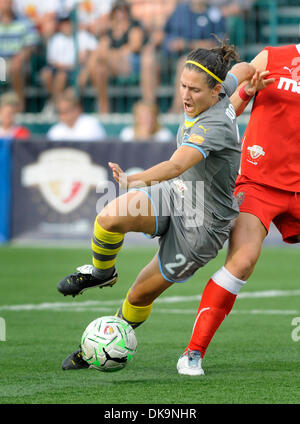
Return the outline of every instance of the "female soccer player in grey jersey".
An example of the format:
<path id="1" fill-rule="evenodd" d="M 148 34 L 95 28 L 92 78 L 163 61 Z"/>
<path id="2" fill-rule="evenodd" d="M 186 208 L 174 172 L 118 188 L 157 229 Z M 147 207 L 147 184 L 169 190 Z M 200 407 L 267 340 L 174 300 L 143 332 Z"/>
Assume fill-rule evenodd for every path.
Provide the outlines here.
<path id="1" fill-rule="evenodd" d="M 148 318 L 152 309 L 153 301 L 166 289 L 176 282 L 184 282 L 216 255 L 228 237 L 231 220 L 237 216 L 238 210 L 233 194 L 235 180 L 238 172 L 240 153 L 240 148 L 234 109 L 228 98 L 242 81 L 251 79 L 255 72 L 255 67 L 246 63 L 235 64 L 227 76 L 229 64 L 236 56 L 235 48 L 223 43 L 220 47 L 211 49 L 197 49 L 189 54 L 181 76 L 180 88 L 185 114 L 185 121 L 179 128 L 177 141 L 178 147 L 170 159 L 140 173 L 128 176 L 122 170 L 118 164 L 109 163 L 115 179 L 121 187 L 133 189 L 111 202 L 100 212 L 95 221 L 92 243 L 93 257 L 93 265 L 86 265 L 78 268 L 78 272 L 67 276 L 58 284 L 58 290 L 65 295 L 76 295 L 91 287 L 112 285 L 118 280 L 115 268 L 116 256 L 122 246 L 125 233 L 131 231 L 142 232 L 159 237 L 160 249 L 151 262 L 141 271 L 126 297 L 117 314 L 135 328 Z M 86 367 L 87 363 L 82 359 L 81 350 L 77 350 L 66 358 L 62 365 L 63 370 Z M 185 367 L 201 369 L 201 357 L 190 351 L 188 355 L 184 355 Z"/>

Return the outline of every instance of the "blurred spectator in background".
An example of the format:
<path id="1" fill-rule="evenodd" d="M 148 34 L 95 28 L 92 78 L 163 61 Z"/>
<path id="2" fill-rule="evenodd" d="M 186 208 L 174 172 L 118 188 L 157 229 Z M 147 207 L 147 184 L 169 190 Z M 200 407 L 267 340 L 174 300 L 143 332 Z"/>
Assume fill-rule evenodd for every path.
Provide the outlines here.
<path id="1" fill-rule="evenodd" d="M 242 47 L 246 42 L 245 23 L 247 19 L 247 14 L 250 9 L 255 2 L 255 0 L 209 0 L 209 4 L 212 6 L 218 7 L 221 11 L 226 20 L 226 26 L 228 37 L 231 41 L 231 43 L 238 47 Z"/>
<path id="2" fill-rule="evenodd" d="M 171 14 L 174 10 L 178 0 L 126 0 L 131 7 L 131 12 L 134 19 L 140 21 L 145 29 L 148 37 L 153 37 L 153 33 L 156 34 L 161 31 L 163 32 L 163 29 L 167 19 Z"/>
<path id="3" fill-rule="evenodd" d="M 159 68 L 157 64 L 161 58 L 158 58 L 159 53 L 164 37 L 164 28 L 167 20 L 174 10 L 178 0 L 128 0 L 128 2 L 131 6 L 131 11 L 134 18 L 142 23 L 146 33 L 147 42 L 143 49 L 141 57 L 141 82 L 142 96 L 144 100 L 150 103 L 155 102 L 156 98 L 155 90 L 158 84 L 159 78 Z"/>
<path id="4" fill-rule="evenodd" d="M 15 92 L 9 91 L 0 96 L 0 138 L 10 138 L 17 139 L 21 140 L 30 137 L 30 131 L 23 126 L 17 125 L 15 122 L 16 115 L 18 110 L 19 102 L 18 97 Z"/>
<path id="5" fill-rule="evenodd" d="M 98 43 L 96 38 L 89 32 L 85 30 L 79 30 L 77 38 L 78 48 L 78 58 L 79 72 L 78 76 L 77 83 L 80 89 L 83 89 L 87 84 L 89 77 L 89 69 L 88 64 L 91 53 L 97 49 L 97 45 Z"/>
<path id="6" fill-rule="evenodd" d="M 236 16 L 242 16 L 244 12 L 248 11 L 251 7 L 255 1 L 256 0 L 208 0 L 208 4 L 211 6 L 215 6 L 219 8 L 221 10 L 222 14 L 225 18 Z"/>
<path id="7" fill-rule="evenodd" d="M 97 41 L 95 37 L 86 31 L 81 30 L 73 35 L 73 24 L 70 16 L 66 14 L 58 15 L 58 32 L 51 37 L 47 43 L 47 51 L 46 56 L 47 66 L 41 72 L 41 78 L 50 96 L 50 97 L 44 108 L 43 113 L 51 115 L 54 111 L 55 107 L 54 105 L 56 96 L 63 91 L 67 85 L 76 83 L 76 72 L 79 71 L 77 82 L 80 87 L 84 87 L 88 79 L 88 69 L 87 65 L 90 52 L 97 47 Z"/>
<path id="8" fill-rule="evenodd" d="M 156 102 L 156 96 L 157 88 L 161 79 L 166 79 L 170 82 L 174 73 L 177 83 L 174 85 L 179 88 L 179 78 L 184 61 L 186 53 L 191 50 L 199 47 L 208 48 L 216 45 L 216 40 L 212 34 L 216 34 L 220 39 L 224 38 L 226 31 L 226 22 L 220 10 L 214 6 L 208 6 L 207 0 L 191 0 L 187 1 L 180 1 L 174 9 L 174 1 L 168 11 L 173 13 L 164 15 L 166 19 L 163 30 L 158 28 L 154 38 L 150 38 L 145 48 L 142 63 L 142 71 L 144 82 L 143 98 L 150 102 Z M 180 113 L 181 109 L 181 101 L 178 89 L 174 96 L 173 103 L 170 110 L 171 113 Z"/>
<path id="9" fill-rule="evenodd" d="M 173 133 L 167 128 L 161 127 L 158 117 L 159 113 L 157 105 L 148 103 L 144 101 L 138 101 L 134 106 L 133 112 L 134 120 L 134 125 L 123 128 L 120 134 L 120 140 L 125 142 L 134 141 L 147 141 L 152 140 L 160 142 L 166 142 L 175 140 Z"/>
<path id="10" fill-rule="evenodd" d="M 170 110 L 171 113 L 181 113 L 182 105 L 179 89 L 179 82 L 182 68 L 186 59 L 186 53 L 191 50 L 198 48 L 213 48 L 217 43 L 214 34 L 220 39 L 224 39 L 226 32 L 226 21 L 220 10 L 216 7 L 208 6 L 206 0 L 190 0 L 187 2 L 179 3 L 173 13 L 168 20 L 165 27 L 165 40 L 164 38 L 162 53 L 166 55 L 171 72 L 176 62 L 176 81 L 175 85 L 176 89 L 172 106 Z"/>
<path id="11" fill-rule="evenodd" d="M 68 88 L 56 98 L 56 105 L 59 121 L 58 123 L 51 127 L 47 134 L 48 138 L 53 141 L 102 141 L 106 136 L 105 130 L 99 121 L 95 117 L 84 114 L 82 108 L 79 98 L 76 95 L 73 89 Z"/>
<path id="12" fill-rule="evenodd" d="M 7 82 L 11 82 L 13 90 L 17 93 L 19 100 L 19 111 L 24 111 L 24 75 L 32 53 L 34 49 L 38 44 L 39 40 L 38 34 L 31 22 L 22 18 L 18 18 L 14 13 L 12 7 L 12 0 L 0 0 L 0 57 L 5 59 L 6 67 L 6 74 Z"/>
<path id="13" fill-rule="evenodd" d="M 62 6 L 62 0 L 13 0 L 13 7 L 15 12 L 18 16 L 22 16 L 27 18 L 31 20 L 34 24 L 44 39 L 48 39 L 49 37 L 53 35 L 56 29 L 56 17 L 58 13 L 60 13 Z"/>
<path id="14" fill-rule="evenodd" d="M 77 3 L 77 21 L 79 29 L 83 30 L 88 31 L 96 36 L 100 36 L 105 33 L 108 27 L 109 15 L 113 6 L 114 0 L 83 0 L 79 2 L 76 0 L 64 0 L 64 7 L 69 11 L 73 9 Z"/>
<path id="15" fill-rule="evenodd" d="M 141 53 L 145 40 L 145 32 L 142 26 L 139 22 L 132 19 L 129 7 L 125 1 L 117 0 L 114 5 L 110 14 L 109 28 L 105 35 L 101 36 L 97 51 L 92 53 L 89 65 L 91 79 L 97 91 L 100 113 L 109 113 L 109 100 L 107 91 L 108 81 L 110 77 L 132 78 L 131 79 L 139 78 L 140 72 L 140 67 Z"/>
<path id="16" fill-rule="evenodd" d="M 165 28 L 165 38 L 163 44 L 163 50 L 169 57 L 177 59 L 181 55 L 185 54 L 189 51 L 196 48 L 212 48 L 215 44 L 214 33 L 221 39 L 225 36 L 226 30 L 225 20 L 218 8 L 214 7 L 207 7 L 207 0 L 190 0 L 187 2 L 179 3 L 173 13 L 167 21 Z"/>

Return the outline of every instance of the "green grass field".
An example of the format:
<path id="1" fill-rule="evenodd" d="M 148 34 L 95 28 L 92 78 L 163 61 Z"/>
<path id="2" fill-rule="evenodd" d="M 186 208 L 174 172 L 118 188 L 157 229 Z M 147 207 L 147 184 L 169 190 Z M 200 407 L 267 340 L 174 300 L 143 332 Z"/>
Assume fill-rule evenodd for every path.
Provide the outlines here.
<path id="1" fill-rule="evenodd" d="M 187 283 L 174 285 L 163 294 L 155 305 L 150 319 L 136 331 L 138 342 L 138 351 L 132 363 L 122 371 L 111 374 L 102 373 L 95 370 L 62 371 L 60 365 L 65 356 L 77 348 L 83 331 L 89 322 L 101 315 L 113 315 L 139 271 L 154 256 L 153 248 L 123 248 L 118 261 L 119 280 L 115 288 L 93 289 L 76 298 L 64 297 L 55 290 L 59 280 L 79 265 L 90 262 L 90 249 L 0 247 L 1 266 L 0 271 L 0 315 L 6 322 L 6 341 L 0 341 L 0 403 L 27 404 L 184 404 L 255 404 L 300 403 L 300 341 L 292 341 L 292 331 L 299 335 L 300 331 L 291 323 L 294 317 L 300 317 L 299 249 L 285 248 L 264 248 L 261 258 L 254 274 L 242 291 L 232 313 L 223 323 L 208 349 L 203 365 L 207 375 L 203 377 L 187 377 L 178 375 L 176 369 L 177 360 L 189 340 L 201 293 L 207 280 L 224 262 L 225 250 Z"/>

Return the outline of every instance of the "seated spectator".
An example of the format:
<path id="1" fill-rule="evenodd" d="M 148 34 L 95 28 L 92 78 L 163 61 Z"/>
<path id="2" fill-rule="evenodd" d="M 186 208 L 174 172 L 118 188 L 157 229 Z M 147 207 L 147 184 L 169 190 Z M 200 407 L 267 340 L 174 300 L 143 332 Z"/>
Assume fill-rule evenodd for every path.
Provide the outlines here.
<path id="1" fill-rule="evenodd" d="M 243 47 L 246 42 L 245 23 L 247 19 L 247 15 L 252 6 L 255 2 L 255 0 L 209 0 L 209 5 L 217 7 L 221 10 L 222 15 L 225 17 L 228 36 L 231 41 L 231 43 L 237 46 Z"/>
<path id="2" fill-rule="evenodd" d="M 97 47 L 97 41 L 91 34 L 86 31 L 79 31 L 77 36 L 78 48 L 78 57 L 76 57 L 76 50 L 75 39 L 73 35 L 73 26 L 72 21 L 69 15 L 60 15 L 58 18 L 58 32 L 51 37 L 47 43 L 47 52 L 46 56 L 47 66 L 41 72 L 41 79 L 51 97 L 44 108 L 44 113 L 53 113 L 55 98 L 70 84 L 74 83 L 75 74 L 79 66 L 78 83 L 82 88 L 86 85 L 88 78 L 88 72 L 87 63 L 90 52 Z"/>
<path id="3" fill-rule="evenodd" d="M 218 7 L 221 11 L 222 15 L 226 18 L 236 16 L 242 16 L 244 12 L 247 12 L 251 7 L 255 1 L 256 0 L 209 0 L 209 5 Z"/>
<path id="4" fill-rule="evenodd" d="M 134 19 L 141 22 L 146 31 L 148 36 L 152 36 L 153 30 L 161 30 L 164 26 L 167 19 L 173 12 L 175 8 L 177 1 L 175 0 L 127 0 L 131 7 L 131 12 Z"/>
<path id="5" fill-rule="evenodd" d="M 207 0 L 191 0 L 186 3 L 179 3 L 173 13 L 168 20 L 165 27 L 165 37 L 162 52 L 167 58 L 171 71 L 176 63 L 176 82 L 175 84 L 176 90 L 170 112 L 175 113 L 180 113 L 182 108 L 181 99 L 179 91 L 179 85 L 181 70 L 186 59 L 186 55 L 188 51 L 198 48 L 209 48 L 213 47 L 217 44 L 214 35 L 216 35 L 219 39 L 223 39 L 226 33 L 226 22 L 219 9 L 215 7 L 207 7 Z"/>
<path id="6" fill-rule="evenodd" d="M 26 139 L 30 137 L 30 131 L 26 127 L 22 126 L 16 124 L 15 120 L 18 109 L 19 104 L 19 100 L 17 95 L 13 92 L 5 92 L 0 98 L 0 138 L 9 138 L 21 140 Z"/>
<path id="7" fill-rule="evenodd" d="M 179 3 L 171 16 L 166 23 L 165 30 L 165 37 L 163 45 L 163 50 L 168 56 L 175 57 L 175 59 L 193 49 L 200 48 L 209 48 L 215 46 L 215 40 L 212 34 L 216 34 L 221 40 L 226 32 L 225 20 L 220 11 L 215 7 L 207 7 L 207 0 L 190 0 L 189 2 Z"/>
<path id="8" fill-rule="evenodd" d="M 66 10 L 70 11 L 77 3 L 77 19 L 79 30 L 84 30 L 89 32 L 98 37 L 104 34 L 108 27 L 109 15 L 111 11 L 113 4 L 114 0 L 107 0 L 103 1 L 95 0 L 84 0 L 78 3 L 78 0 L 65 0 L 64 5 Z"/>
<path id="9" fill-rule="evenodd" d="M 89 71 L 88 64 L 91 53 L 96 50 L 97 46 L 97 39 L 89 32 L 85 30 L 80 30 L 78 33 L 77 43 L 78 41 L 78 57 L 77 59 L 79 68 L 79 72 L 78 76 L 77 83 L 80 89 L 82 89 L 87 85 L 89 77 Z"/>
<path id="10" fill-rule="evenodd" d="M 107 90 L 108 82 L 110 77 L 138 78 L 140 73 L 140 61 L 142 48 L 145 40 L 145 33 L 143 28 L 140 23 L 132 19 L 129 8 L 126 2 L 118 0 L 114 5 L 110 15 L 110 19 L 109 28 L 105 35 L 101 37 L 97 51 L 93 52 L 89 66 L 92 83 L 96 88 L 98 97 L 100 113 L 109 113 L 109 102 Z"/>
<path id="11" fill-rule="evenodd" d="M 168 18 L 173 12 L 176 6 L 177 0 L 128 0 L 130 5 L 133 18 L 141 22 L 146 31 L 147 41 L 141 56 L 141 82 L 142 96 L 145 101 L 151 103 L 156 101 L 156 93 L 154 88 L 158 85 L 159 77 L 159 69 L 157 65 L 158 58 L 157 57 L 164 38 L 164 27 Z"/>
<path id="12" fill-rule="evenodd" d="M 25 99 L 24 90 L 24 75 L 31 55 L 34 49 L 38 45 L 39 39 L 38 34 L 31 22 L 27 20 L 16 17 L 13 11 L 12 4 L 12 0 L 0 0 L 0 57 L 5 59 L 6 67 L 6 74 L 7 82 L 11 82 L 13 90 L 17 93 L 19 100 L 19 111 L 23 111 Z"/>
<path id="13" fill-rule="evenodd" d="M 152 140 L 160 142 L 167 142 L 175 140 L 173 133 L 167 128 L 161 127 L 158 118 L 158 107 L 154 104 L 150 104 L 143 101 L 138 101 L 134 106 L 133 112 L 134 118 L 134 125 L 123 128 L 120 134 L 120 140 L 125 142 L 134 141 L 140 142 L 141 141 L 147 141 Z"/>
<path id="14" fill-rule="evenodd" d="M 48 39 L 49 37 L 53 35 L 56 29 L 56 18 L 57 14 L 61 11 L 61 0 L 49 0 L 45 1 L 37 0 L 13 0 L 13 5 L 15 13 L 19 16 L 25 17 L 31 20 L 34 24 L 44 39 Z"/>
<path id="15" fill-rule="evenodd" d="M 79 99 L 71 88 L 67 88 L 56 100 L 56 104 L 59 121 L 58 123 L 51 127 L 47 134 L 48 138 L 53 141 L 102 141 L 106 136 L 105 130 L 100 123 L 95 117 L 84 114 L 80 103 Z"/>

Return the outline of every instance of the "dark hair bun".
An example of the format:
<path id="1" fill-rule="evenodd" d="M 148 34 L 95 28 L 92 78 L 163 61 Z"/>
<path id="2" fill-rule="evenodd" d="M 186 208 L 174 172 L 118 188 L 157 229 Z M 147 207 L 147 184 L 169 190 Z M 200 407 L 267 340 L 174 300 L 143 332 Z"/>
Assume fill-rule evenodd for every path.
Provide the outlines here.
<path id="1" fill-rule="evenodd" d="M 200 48 L 192 51 L 187 55 L 187 60 L 191 60 L 201 64 L 223 81 L 226 77 L 231 61 L 239 61 L 239 56 L 235 46 L 228 44 L 227 41 L 221 41 L 215 36 L 219 43 L 220 42 L 219 46 L 209 49 Z M 212 88 L 217 84 L 217 80 L 215 79 L 207 73 L 206 73 L 209 86 Z M 200 72 L 205 72 L 195 65 L 191 64 L 184 65 Z"/>

